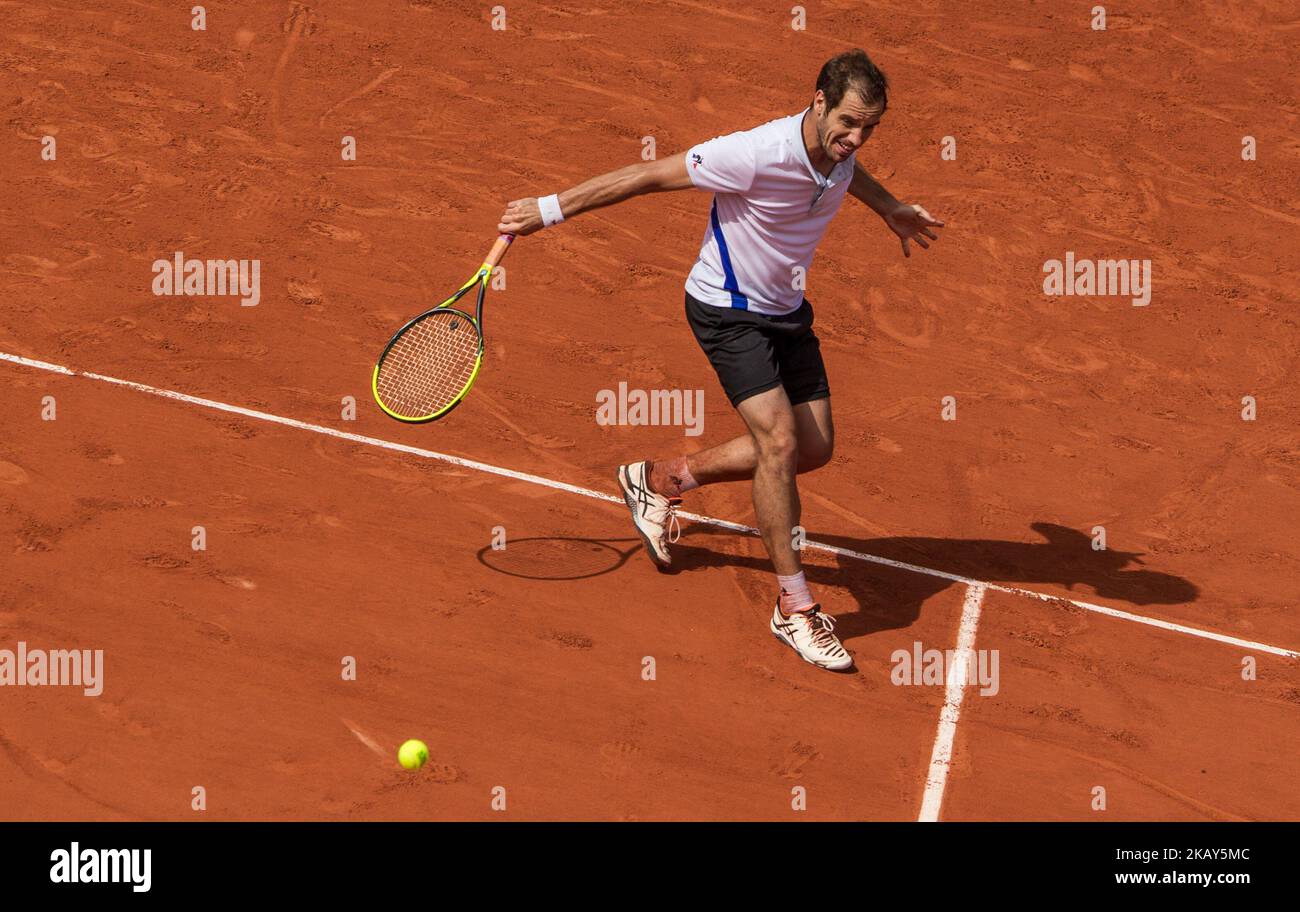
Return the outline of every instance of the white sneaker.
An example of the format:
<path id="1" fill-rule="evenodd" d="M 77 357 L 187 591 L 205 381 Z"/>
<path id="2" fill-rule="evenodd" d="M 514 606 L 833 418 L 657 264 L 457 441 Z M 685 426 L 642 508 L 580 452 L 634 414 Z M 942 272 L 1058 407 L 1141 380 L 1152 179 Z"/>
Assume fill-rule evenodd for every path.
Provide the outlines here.
<path id="1" fill-rule="evenodd" d="M 637 530 L 645 542 L 648 554 L 659 569 L 667 569 L 671 564 L 668 546 L 680 538 L 680 528 L 675 512 L 676 507 L 680 504 L 680 498 L 669 498 L 659 494 L 650 489 L 646 475 L 647 463 L 644 461 L 621 466 L 618 470 L 618 481 Z"/>
<path id="2" fill-rule="evenodd" d="M 776 637 L 790 646 L 807 662 L 829 670 L 839 671 L 852 667 L 853 659 L 833 633 L 834 619 L 821 611 L 820 605 L 815 605 L 811 610 L 787 616 L 781 612 L 779 599 L 769 626 Z"/>

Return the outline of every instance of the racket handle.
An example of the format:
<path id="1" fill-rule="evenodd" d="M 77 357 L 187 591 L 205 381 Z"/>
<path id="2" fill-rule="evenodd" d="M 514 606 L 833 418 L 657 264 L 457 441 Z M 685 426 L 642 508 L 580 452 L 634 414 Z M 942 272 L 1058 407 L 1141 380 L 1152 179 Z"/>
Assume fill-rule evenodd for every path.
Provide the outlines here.
<path id="1" fill-rule="evenodd" d="M 511 243 L 516 236 L 512 234 L 500 234 L 484 262 L 484 266 L 490 269 L 495 268 L 504 256 Z"/>

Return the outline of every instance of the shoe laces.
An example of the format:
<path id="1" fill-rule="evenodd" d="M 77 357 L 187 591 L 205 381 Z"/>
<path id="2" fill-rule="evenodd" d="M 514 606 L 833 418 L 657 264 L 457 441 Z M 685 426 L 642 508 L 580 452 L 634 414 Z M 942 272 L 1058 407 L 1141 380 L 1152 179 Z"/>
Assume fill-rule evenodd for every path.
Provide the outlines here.
<path id="1" fill-rule="evenodd" d="M 668 543 L 676 543 L 680 537 L 680 525 L 676 511 L 681 501 L 677 498 L 667 498 L 651 493 L 643 510 L 646 517 L 662 526 L 665 530 Z M 661 506 L 656 498 L 662 499 L 667 502 Z"/>
<path id="2" fill-rule="evenodd" d="M 681 502 L 680 497 L 666 497 L 657 493 L 650 489 L 648 479 L 643 479 L 637 492 L 643 515 L 662 526 L 666 529 L 668 544 L 676 543 L 680 537 L 680 525 L 676 511 Z"/>
<path id="3" fill-rule="evenodd" d="M 675 543 L 679 540 L 681 532 L 677 512 L 677 508 L 681 502 L 679 498 L 668 498 L 667 517 L 667 537 L 670 544 Z"/>
<path id="4" fill-rule="evenodd" d="M 808 626 L 813 644 L 822 648 L 826 648 L 835 644 L 836 640 L 833 633 L 835 624 L 834 618 L 818 610 L 806 613 Z"/>

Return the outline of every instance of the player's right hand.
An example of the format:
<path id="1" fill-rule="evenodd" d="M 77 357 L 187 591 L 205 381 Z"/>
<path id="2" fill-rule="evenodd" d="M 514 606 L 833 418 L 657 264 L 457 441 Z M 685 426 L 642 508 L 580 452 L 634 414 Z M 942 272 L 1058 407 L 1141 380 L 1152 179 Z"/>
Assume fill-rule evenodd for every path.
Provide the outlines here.
<path id="1" fill-rule="evenodd" d="M 501 218 L 498 228 L 499 233 L 519 235 L 527 235 L 535 232 L 543 227 L 543 222 L 537 198 L 527 198 L 509 202 Z"/>

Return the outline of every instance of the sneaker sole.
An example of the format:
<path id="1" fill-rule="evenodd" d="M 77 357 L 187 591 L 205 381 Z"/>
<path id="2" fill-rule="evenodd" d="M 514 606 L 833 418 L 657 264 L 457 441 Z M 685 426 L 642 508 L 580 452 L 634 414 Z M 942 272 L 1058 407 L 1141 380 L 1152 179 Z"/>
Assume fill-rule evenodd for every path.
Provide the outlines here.
<path id="1" fill-rule="evenodd" d="M 643 541 L 647 555 L 656 569 L 662 572 L 668 571 L 672 566 L 668 563 L 663 563 L 657 558 L 654 547 L 648 537 L 643 531 L 636 519 L 637 511 L 636 502 L 634 496 L 629 489 L 629 485 L 624 478 L 625 466 L 620 466 L 616 474 L 617 480 L 625 502 L 630 512 L 633 522 L 634 528 Z"/>

